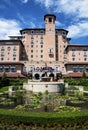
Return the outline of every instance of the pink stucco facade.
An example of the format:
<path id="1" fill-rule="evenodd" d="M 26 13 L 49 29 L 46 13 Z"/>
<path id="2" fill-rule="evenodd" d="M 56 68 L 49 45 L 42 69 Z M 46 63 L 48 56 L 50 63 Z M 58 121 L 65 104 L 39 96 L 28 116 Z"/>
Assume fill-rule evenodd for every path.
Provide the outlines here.
<path id="1" fill-rule="evenodd" d="M 75 73 L 79 72 L 83 72 L 83 71 L 87 72 L 88 65 L 87 64 L 88 60 L 87 55 L 88 57 L 88 46 L 86 45 L 84 45 L 70 44 L 70 38 L 68 38 L 67 33 L 68 35 L 68 31 L 64 29 L 57 29 L 55 25 L 56 17 L 55 15 L 51 14 L 46 14 L 44 17 L 45 28 L 28 28 L 20 30 L 20 32 L 21 36 L 10 36 L 10 40 L 0 40 L 0 48 L 1 54 L 0 61 L 1 63 L 5 62 L 11 62 L 15 63 L 18 62 L 23 64 L 23 66 L 21 66 L 19 64 L 18 71 L 20 73 L 25 73 L 34 72 L 34 73 L 47 65 L 48 67 L 52 67 L 54 71 L 53 73 L 56 75 L 56 73 L 60 72 L 64 75 L 75 72 Z M 4 48 L 4 51 L 1 50 Z M 13 50 L 15 49 L 16 51 Z"/>

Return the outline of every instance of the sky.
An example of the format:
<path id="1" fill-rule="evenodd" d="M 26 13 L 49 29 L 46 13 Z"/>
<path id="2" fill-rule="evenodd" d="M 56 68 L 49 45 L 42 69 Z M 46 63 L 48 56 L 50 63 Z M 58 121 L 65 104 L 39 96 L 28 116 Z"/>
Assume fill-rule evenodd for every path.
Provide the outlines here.
<path id="1" fill-rule="evenodd" d="M 44 15 L 49 14 L 49 13 L 52 14 L 56 15 L 56 28 L 59 29 L 65 29 L 69 31 L 68 36 L 70 39 L 71 37 L 71 43 L 74 44 L 88 44 L 88 0 L 0 0 L 0 39 L 8 39 L 8 36 L 11 36 L 20 35 L 20 31 L 19 30 L 26 28 L 45 28 L 44 17 Z"/>

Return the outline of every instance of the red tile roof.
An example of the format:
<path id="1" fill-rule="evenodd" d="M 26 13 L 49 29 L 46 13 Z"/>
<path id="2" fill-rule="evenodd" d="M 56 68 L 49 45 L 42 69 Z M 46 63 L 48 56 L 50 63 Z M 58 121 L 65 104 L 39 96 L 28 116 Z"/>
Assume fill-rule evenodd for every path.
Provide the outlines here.
<path id="1" fill-rule="evenodd" d="M 70 47 L 88 47 L 88 45 L 84 44 L 70 44 L 65 48 L 66 50 Z"/>
<path id="2" fill-rule="evenodd" d="M 82 77 L 83 73 L 78 72 L 76 73 L 72 72 L 74 73 L 69 73 L 65 75 L 62 76 L 65 77 L 75 77 L 73 78 L 77 77 L 80 78 L 78 77 Z M 88 73 L 86 73 L 86 77 L 88 77 Z"/>
<path id="3" fill-rule="evenodd" d="M 11 64 L 16 65 L 25 65 L 21 62 L 0 62 L 0 65 L 13 65 Z"/>
<path id="4" fill-rule="evenodd" d="M 16 73 L 6 73 L 6 76 L 10 78 L 17 78 L 18 77 L 25 78 L 27 77 L 22 74 Z M 0 73 L 0 77 L 4 76 L 3 75 L 3 73 Z"/>
<path id="5" fill-rule="evenodd" d="M 88 63 L 88 62 L 69 62 L 65 63 L 65 65 L 87 65 Z"/>

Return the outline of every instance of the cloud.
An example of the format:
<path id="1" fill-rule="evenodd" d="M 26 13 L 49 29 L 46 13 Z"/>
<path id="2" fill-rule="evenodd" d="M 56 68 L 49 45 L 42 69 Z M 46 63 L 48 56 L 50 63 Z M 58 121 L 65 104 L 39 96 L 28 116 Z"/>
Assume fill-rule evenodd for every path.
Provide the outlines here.
<path id="1" fill-rule="evenodd" d="M 63 24 L 59 22 L 60 21 L 55 21 L 56 27 L 59 27 Z"/>
<path id="2" fill-rule="evenodd" d="M 46 8 L 50 10 L 49 6 L 50 7 L 53 6 L 54 2 L 53 0 L 36 0 L 34 1 L 40 3 L 40 4 L 45 6 Z"/>
<path id="3" fill-rule="evenodd" d="M 35 2 L 37 2 L 44 6 L 45 6 L 48 10 L 50 6 L 54 11 L 55 12 L 60 13 L 58 12 L 62 12 L 66 14 L 72 14 L 70 15 L 74 14 L 78 16 L 79 17 L 88 17 L 88 12 L 87 14 L 88 10 L 88 6 L 87 8 L 88 4 L 88 0 L 54 0 L 56 1 L 52 0 L 35 0 Z"/>
<path id="4" fill-rule="evenodd" d="M 82 37 L 88 35 L 88 12 L 87 14 L 88 10 L 88 0 L 54 0 L 56 1 L 52 0 L 35 0 L 35 2 L 37 2 L 41 4 L 41 5 L 46 7 L 49 11 L 49 7 L 53 9 L 52 10 L 51 12 L 56 13 L 60 13 L 64 14 L 68 21 L 68 24 L 66 25 L 68 30 L 69 30 L 69 36 L 76 38 L 77 37 Z M 59 22 L 56 21 L 56 24 L 59 28 Z M 85 19 L 85 21 L 82 20 Z M 79 24 L 78 22 L 79 20 Z M 69 21 L 70 20 L 72 21 Z"/>
<path id="5" fill-rule="evenodd" d="M 15 20 L 10 20 L 2 18 L 0 18 L 0 39 L 8 39 L 8 35 L 9 36 L 19 35 L 19 31 L 21 28 L 19 22 L 18 22 Z"/>
<path id="6" fill-rule="evenodd" d="M 17 15 L 20 21 L 24 24 L 28 23 L 27 22 L 27 20 L 26 22 L 24 17 L 22 17 L 24 16 L 19 13 L 17 13 Z"/>
<path id="7" fill-rule="evenodd" d="M 71 37 L 77 38 L 80 37 L 88 36 L 88 22 L 87 21 L 83 21 L 81 22 L 80 22 L 76 24 L 72 25 L 68 27 L 69 32 L 68 36 Z"/>
<path id="8" fill-rule="evenodd" d="M 54 9 L 56 13 L 57 12 L 60 11 L 66 14 L 75 15 L 80 18 L 88 17 L 88 12 L 87 14 L 88 10 L 88 6 L 87 8 L 88 2 L 88 0 L 60 0 L 62 1 L 57 0 L 55 3 L 56 8 Z M 59 5 L 59 9 L 58 7 Z"/>
<path id="9" fill-rule="evenodd" d="M 26 4 L 28 1 L 29 0 L 21 0 L 21 2 Z"/>

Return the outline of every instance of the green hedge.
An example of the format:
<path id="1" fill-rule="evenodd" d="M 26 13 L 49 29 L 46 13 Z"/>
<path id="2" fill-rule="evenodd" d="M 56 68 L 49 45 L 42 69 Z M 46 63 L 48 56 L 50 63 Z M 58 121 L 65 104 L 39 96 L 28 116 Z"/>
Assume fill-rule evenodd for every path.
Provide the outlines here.
<path id="1" fill-rule="evenodd" d="M 70 85 L 77 85 L 88 86 L 88 78 L 74 78 L 76 79 L 72 78 L 64 78 L 64 82 L 66 82 Z"/>
<path id="2" fill-rule="evenodd" d="M 3 121 L 15 123 L 22 123 L 28 125 L 34 125 L 36 124 L 38 126 L 47 126 L 49 124 L 52 128 L 55 124 L 57 125 L 59 124 L 64 125 L 66 123 L 69 125 L 76 124 L 74 123 L 79 124 L 81 125 L 87 121 L 88 121 L 88 112 L 87 110 L 79 112 L 65 113 L 67 112 L 59 113 L 46 113 L 48 112 L 44 113 L 27 112 L 12 110 L 8 110 L 0 109 L 0 121 Z"/>

